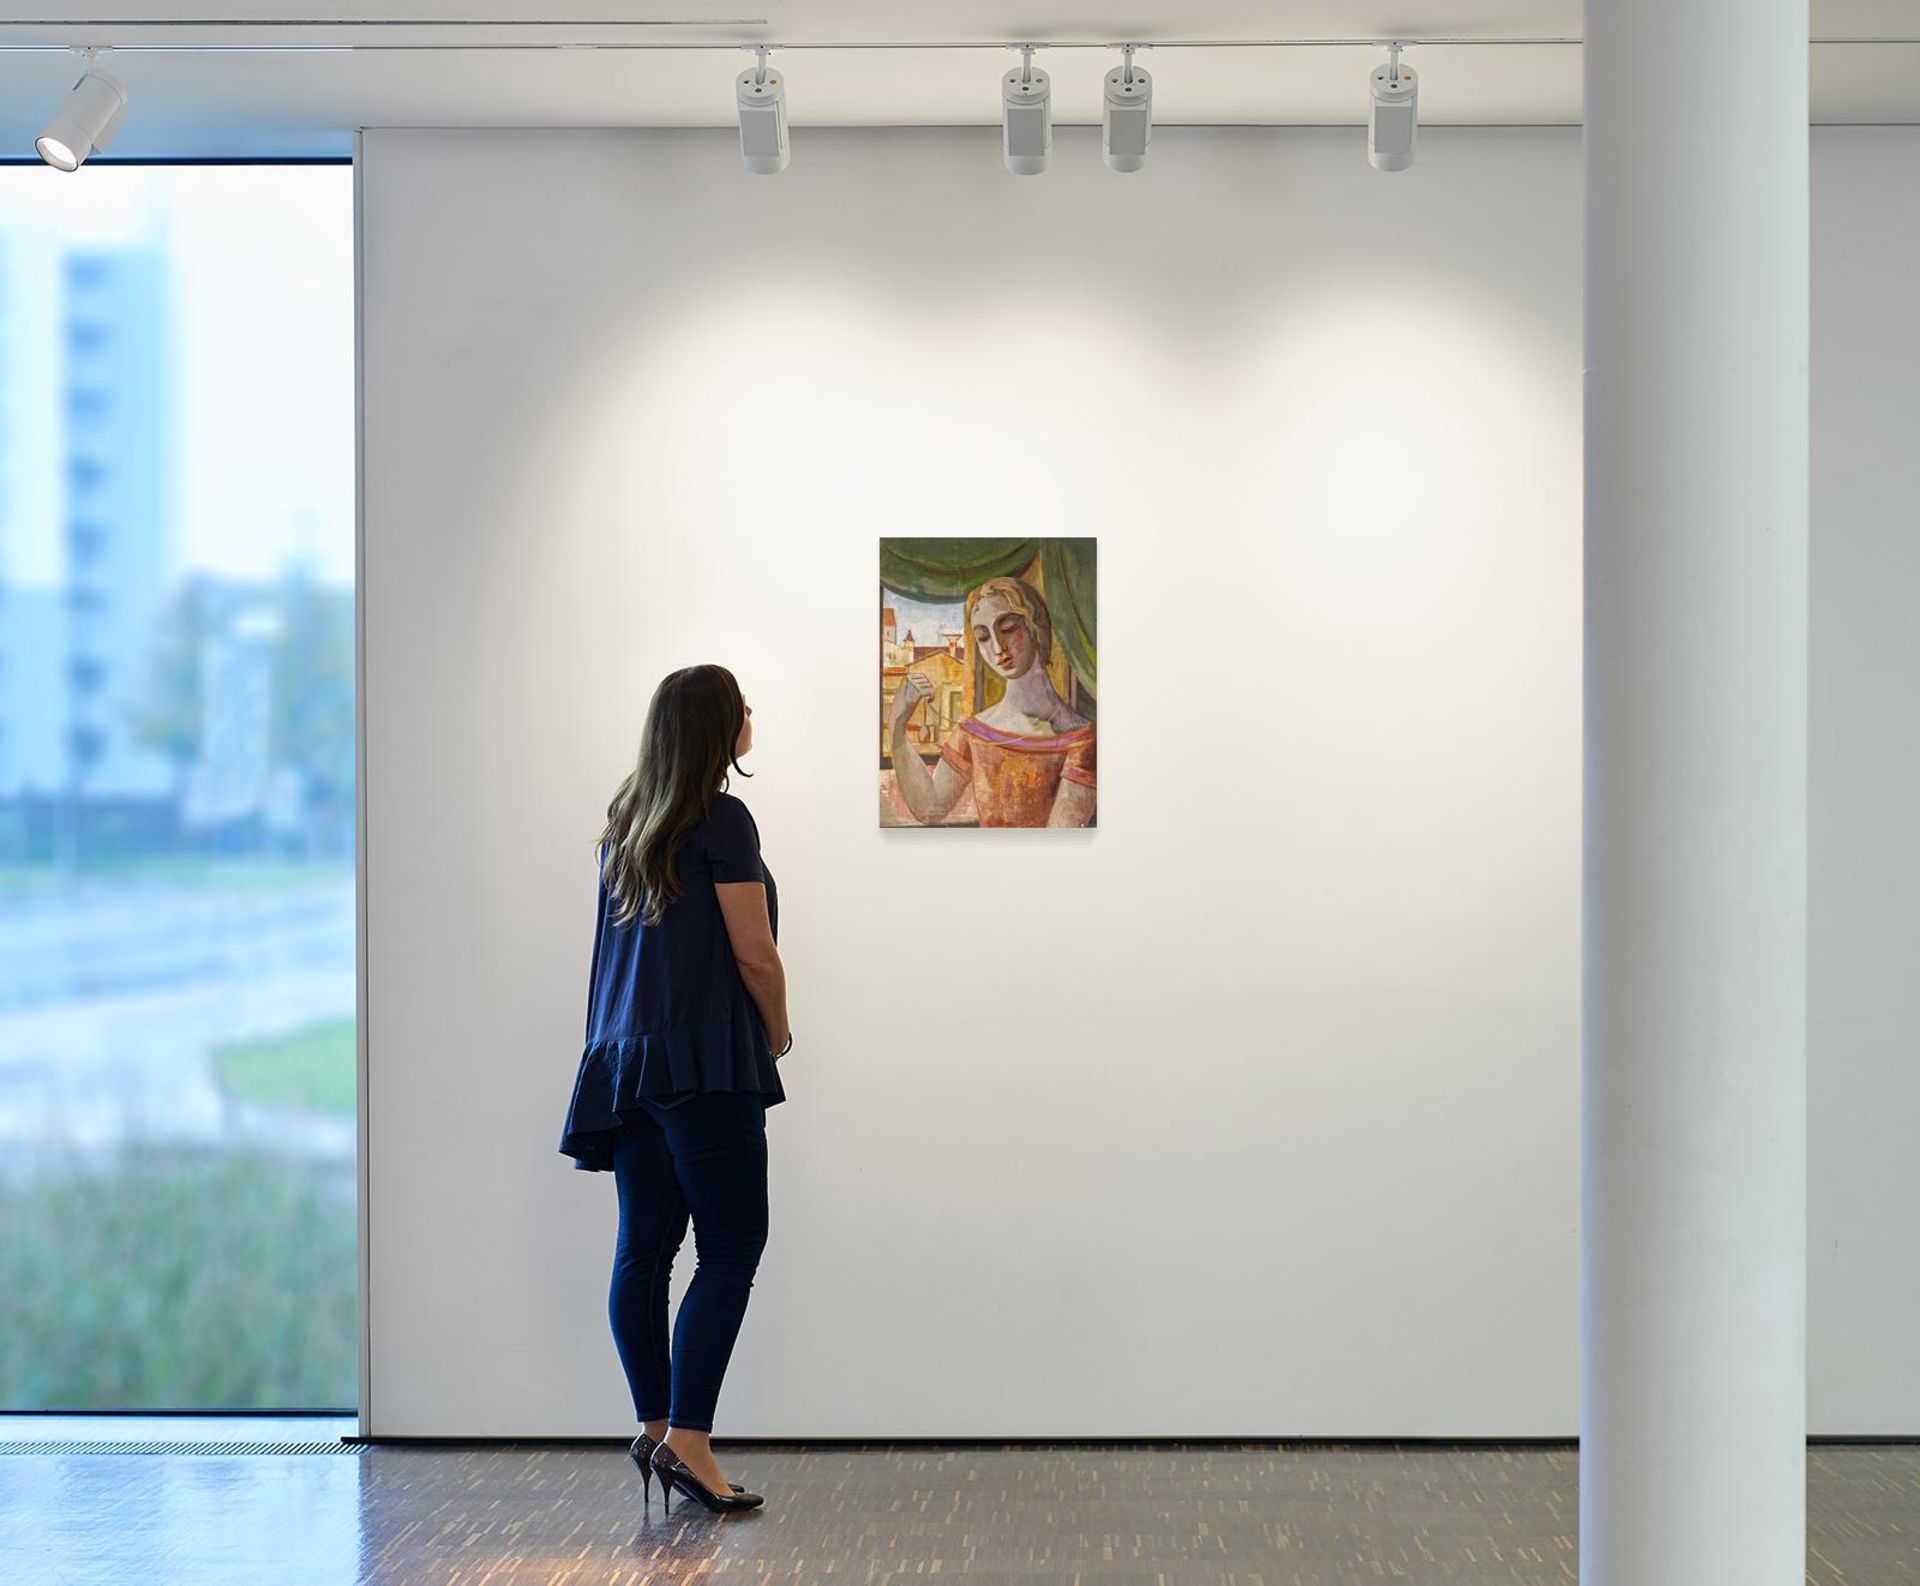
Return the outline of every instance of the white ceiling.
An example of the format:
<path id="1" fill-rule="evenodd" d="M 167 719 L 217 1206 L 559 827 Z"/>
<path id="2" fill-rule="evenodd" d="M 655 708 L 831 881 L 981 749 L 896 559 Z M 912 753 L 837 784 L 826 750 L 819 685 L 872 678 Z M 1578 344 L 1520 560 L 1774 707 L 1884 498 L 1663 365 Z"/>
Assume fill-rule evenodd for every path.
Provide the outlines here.
<path id="1" fill-rule="evenodd" d="M 135 156 L 344 154 L 355 126 L 718 126 L 732 123 L 731 77 L 745 62 L 738 46 L 756 40 L 800 46 L 782 57 L 794 126 L 993 124 L 1000 114 L 996 78 L 1015 59 L 993 47 L 1023 40 L 1056 44 L 1042 59 L 1055 75 L 1055 118 L 1064 124 L 1099 120 L 1098 78 L 1117 58 L 1107 46 L 1129 38 L 1172 45 L 1140 59 L 1154 72 L 1156 120 L 1162 123 L 1357 124 L 1365 118 L 1365 73 L 1382 57 L 1369 40 L 1403 37 L 1420 72 L 1424 124 L 1575 124 L 1580 120 L 1580 0 L 1050 0 L 1043 6 L 1000 0 L 569 0 L 385 0 L 10 0 L 0 27 L 0 158 L 30 154 L 32 139 L 76 73 L 65 45 L 119 47 L 109 64 L 130 91 L 130 114 L 112 153 Z M 1813 119 L 1830 123 L 1920 123 L 1920 0 L 1813 0 Z M 1260 41 L 1326 41 L 1315 47 L 1251 47 Z"/>

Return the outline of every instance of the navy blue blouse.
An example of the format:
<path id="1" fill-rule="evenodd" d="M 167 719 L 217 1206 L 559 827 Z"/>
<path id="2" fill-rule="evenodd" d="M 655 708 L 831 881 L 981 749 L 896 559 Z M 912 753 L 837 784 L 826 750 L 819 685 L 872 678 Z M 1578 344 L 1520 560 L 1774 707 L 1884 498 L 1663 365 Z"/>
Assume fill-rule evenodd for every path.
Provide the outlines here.
<path id="1" fill-rule="evenodd" d="M 764 882 L 775 939 L 779 933 L 776 884 L 761 858 L 757 826 L 743 801 L 723 792 L 677 853 L 675 865 L 685 895 L 669 904 L 659 925 L 612 923 L 616 909 L 604 877 L 600 880 L 584 1049 L 560 1147 L 581 1169 L 610 1170 L 615 1135 L 641 1097 L 670 1107 L 701 1091 L 759 1091 L 769 1107 L 786 1099 L 762 1019 L 740 975 L 715 890 L 716 883 Z"/>

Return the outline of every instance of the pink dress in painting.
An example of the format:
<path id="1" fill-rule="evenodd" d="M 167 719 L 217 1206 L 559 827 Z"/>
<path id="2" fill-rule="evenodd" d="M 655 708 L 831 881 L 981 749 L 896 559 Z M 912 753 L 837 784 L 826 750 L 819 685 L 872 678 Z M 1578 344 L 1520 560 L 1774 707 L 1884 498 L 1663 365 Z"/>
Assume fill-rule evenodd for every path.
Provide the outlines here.
<path id="1" fill-rule="evenodd" d="M 978 822 L 982 827 L 1041 827 L 1047 825 L 1062 779 L 1096 788 L 1095 727 L 1092 723 L 1062 734 L 1035 736 L 1012 734 L 982 724 L 978 718 L 968 718 L 952 732 L 942 750 L 942 758 L 968 779 L 973 791 Z"/>

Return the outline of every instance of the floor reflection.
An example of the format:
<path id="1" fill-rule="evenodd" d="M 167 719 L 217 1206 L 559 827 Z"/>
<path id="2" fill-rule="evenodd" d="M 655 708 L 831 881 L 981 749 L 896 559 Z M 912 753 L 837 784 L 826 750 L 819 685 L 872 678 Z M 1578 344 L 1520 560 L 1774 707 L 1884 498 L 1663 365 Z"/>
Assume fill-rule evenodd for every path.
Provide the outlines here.
<path id="1" fill-rule="evenodd" d="M 345 1586 L 363 1579 L 361 1487 L 366 1461 L 353 1455 L 158 1456 L 107 1454 L 78 1456 L 11 1456 L 0 1459 L 0 1573 L 13 1586 L 127 1586 L 130 1582 L 172 1586 Z"/>
<path id="2" fill-rule="evenodd" d="M 1387 1580 L 1417 1586 L 1489 1581 L 1564 1586 L 1577 1568 L 1577 1457 L 1574 1449 L 1357 1446 L 722 1446 L 729 1473 L 770 1498 L 767 1508 L 720 1518 L 689 1502 L 643 1509 L 640 1481 L 620 1447 L 512 1445 L 299 1455 L 37 1455 L 0 1457 L 0 1578 L 9 1586 L 374 1586 L 578 1586 L 700 1580 L 905 1586 L 936 1574 L 981 1583 L 1079 1582 L 1094 1586 L 1351 1586 Z M 1818 1447 L 1809 1454 L 1809 1586 L 1871 1586 L 1920 1578 L 1920 1445 Z"/>

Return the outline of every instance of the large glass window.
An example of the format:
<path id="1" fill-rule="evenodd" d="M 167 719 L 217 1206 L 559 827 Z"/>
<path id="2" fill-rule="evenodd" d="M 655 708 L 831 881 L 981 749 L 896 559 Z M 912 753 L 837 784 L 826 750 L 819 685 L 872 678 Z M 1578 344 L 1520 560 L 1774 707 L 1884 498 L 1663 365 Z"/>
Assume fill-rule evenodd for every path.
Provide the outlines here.
<path id="1" fill-rule="evenodd" d="M 36 166 L 0 167 L 0 1409 L 342 1408 L 357 1400 L 351 171 L 344 166 L 114 167 L 94 164 L 71 176 Z"/>

